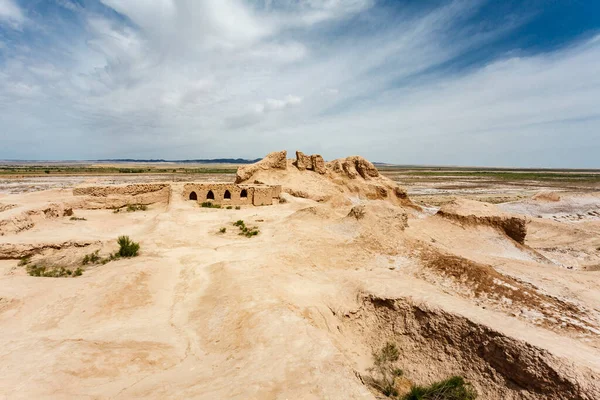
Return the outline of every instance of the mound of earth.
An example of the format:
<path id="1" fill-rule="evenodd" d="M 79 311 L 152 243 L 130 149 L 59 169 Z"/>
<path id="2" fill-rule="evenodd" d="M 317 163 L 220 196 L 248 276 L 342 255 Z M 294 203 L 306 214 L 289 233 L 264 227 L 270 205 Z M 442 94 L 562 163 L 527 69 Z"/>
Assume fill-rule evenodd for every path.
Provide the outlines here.
<path id="1" fill-rule="evenodd" d="M 14 212 L 7 212 L 0 221 L 0 236 L 1 236 L 11 233 L 18 233 L 22 231 L 27 230 L 33 227 L 36 219 L 52 219 L 67 216 L 72 216 L 73 212 L 72 208 L 62 203 L 51 203 L 41 208 L 33 209 L 23 211 L 15 207 L 11 210 Z"/>
<path id="2" fill-rule="evenodd" d="M 542 191 L 535 194 L 532 198 L 533 200 L 543 202 L 557 202 L 561 200 L 561 198 L 559 194 L 555 192 L 547 191 Z"/>
<path id="3" fill-rule="evenodd" d="M 294 196 L 319 201 L 327 201 L 340 195 L 359 200 L 385 200 L 397 205 L 419 208 L 408 197 L 406 191 L 389 178 L 382 176 L 373 164 L 360 156 L 353 156 L 327 162 L 319 155 L 306 155 L 300 151 L 296 151 L 296 160 L 286 159 L 287 155 L 286 151 L 271 153 L 259 162 L 238 168 L 236 179 L 236 183 L 249 183 L 256 182 L 281 185 L 284 191 Z"/>
<path id="4" fill-rule="evenodd" d="M 524 244 L 527 231 L 527 222 L 525 218 L 505 213 L 493 204 L 464 199 L 457 199 L 445 205 L 436 214 L 449 219 L 455 220 L 465 225 L 485 225 L 497 228 L 504 232 L 508 236 L 520 244 Z"/>

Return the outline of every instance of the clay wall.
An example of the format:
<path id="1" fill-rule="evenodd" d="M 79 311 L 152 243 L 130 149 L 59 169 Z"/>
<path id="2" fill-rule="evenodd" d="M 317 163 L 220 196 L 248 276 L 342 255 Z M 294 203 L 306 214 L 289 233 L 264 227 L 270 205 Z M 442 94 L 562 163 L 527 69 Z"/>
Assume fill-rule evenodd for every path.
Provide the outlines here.
<path id="1" fill-rule="evenodd" d="M 279 197 L 281 190 L 281 186 L 257 185 L 239 185 L 231 183 L 214 183 L 189 183 L 184 186 L 183 197 L 187 200 L 193 200 L 190 196 L 193 191 L 196 195 L 196 200 L 198 203 L 209 202 L 223 206 L 254 205 L 271 205 L 273 198 Z M 231 198 L 224 198 L 227 191 L 229 192 Z M 212 192 L 213 198 L 209 198 L 209 192 Z M 246 197 L 241 196 L 245 190 Z"/>
<path id="2" fill-rule="evenodd" d="M 92 186 L 78 187 L 73 189 L 73 195 L 77 197 L 77 201 L 73 203 L 73 208 L 90 209 L 120 208 L 130 204 L 140 204 L 147 205 L 159 203 L 169 204 L 171 193 L 171 186 L 167 184 L 133 184 L 124 186 Z"/>
<path id="3" fill-rule="evenodd" d="M 273 187 L 265 186 L 267 187 L 255 187 L 254 194 L 253 203 L 255 206 L 272 205 L 273 203 Z"/>

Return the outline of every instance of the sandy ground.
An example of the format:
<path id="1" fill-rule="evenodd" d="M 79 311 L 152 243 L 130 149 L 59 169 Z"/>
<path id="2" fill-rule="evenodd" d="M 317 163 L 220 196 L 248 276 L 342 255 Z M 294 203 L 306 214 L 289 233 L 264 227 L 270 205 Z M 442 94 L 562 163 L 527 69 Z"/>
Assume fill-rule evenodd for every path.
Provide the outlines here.
<path id="1" fill-rule="evenodd" d="M 116 249 L 116 237 L 124 234 L 141 243 L 141 256 L 88 267 L 79 278 L 42 278 L 28 276 L 18 259 L 0 260 L 0 399 L 372 399 L 377 395 L 360 379 L 372 364 L 371 352 L 389 339 L 403 344 L 401 362 L 409 379 L 422 384 L 457 373 L 471 380 L 483 399 L 552 398 L 600 398 L 597 383 L 600 372 L 600 226 L 600 197 L 593 194 L 569 195 L 555 205 L 525 200 L 501 205 L 502 210 L 529 218 L 526 244 L 518 244 L 489 225 L 468 227 L 435 215 L 436 207 L 408 211 L 408 227 L 391 231 L 391 219 L 383 217 L 390 206 L 381 201 L 368 201 L 365 220 L 346 217 L 352 206 L 335 206 L 286 195 L 287 203 L 238 210 L 203 209 L 179 196 L 184 184 L 175 182 L 169 204 L 152 204 L 147 211 L 114 214 L 111 210 L 73 210 L 86 221 L 74 221 L 67 217 L 37 220 L 34 228 L 0 237 L 0 245 L 90 242 L 84 247 L 69 246 L 41 251 L 33 261 L 76 266 L 84 255 L 98 249 L 103 257 Z M 44 203 L 68 200 L 72 195 L 68 189 L 53 189 L 31 193 L 0 193 L 0 205 L 17 205 L 0 212 L 0 216 Z M 461 334 L 462 319 L 489 341 L 500 336 L 506 345 L 496 356 L 475 356 L 454 337 Z M 458 276 L 434 269 L 438 258 L 447 256 L 473 264 L 465 275 Z M 233 223 L 240 219 L 260 229 L 260 235 L 251 238 L 241 237 Z M 563 381 L 545 382 L 554 372 L 581 387 L 567 392 Z M 406 311 L 416 309 L 414 322 Z M 402 302 L 389 307 L 386 299 Z M 444 328 L 441 321 L 456 321 Z M 435 333 L 424 334 L 433 325 Z"/>

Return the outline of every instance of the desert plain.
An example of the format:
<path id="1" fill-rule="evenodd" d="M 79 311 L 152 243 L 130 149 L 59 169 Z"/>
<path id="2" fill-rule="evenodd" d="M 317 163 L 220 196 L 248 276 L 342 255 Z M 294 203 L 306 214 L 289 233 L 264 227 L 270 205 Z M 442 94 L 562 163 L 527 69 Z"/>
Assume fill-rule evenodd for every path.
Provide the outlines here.
<path id="1" fill-rule="evenodd" d="M 84 166 L 0 167 L 0 399 L 364 399 L 387 398 L 371 382 L 374 353 L 390 342 L 397 346 L 398 394 L 414 385 L 426 385 L 454 376 L 464 377 L 482 399 L 600 399 L 600 171 L 540 171 L 376 166 L 359 156 L 325 162 L 300 154 L 289 160 L 285 152 L 278 152 L 251 166 Z M 267 206 L 208 206 L 209 199 L 190 200 L 183 187 L 189 182 L 220 182 L 281 185 L 281 194 Z M 138 257 L 110 257 L 118 251 L 117 237 L 125 235 L 141 245 Z M 59 277 L 33 276 L 35 271 L 71 271 Z M 244 236 L 239 220 L 258 234 Z"/>

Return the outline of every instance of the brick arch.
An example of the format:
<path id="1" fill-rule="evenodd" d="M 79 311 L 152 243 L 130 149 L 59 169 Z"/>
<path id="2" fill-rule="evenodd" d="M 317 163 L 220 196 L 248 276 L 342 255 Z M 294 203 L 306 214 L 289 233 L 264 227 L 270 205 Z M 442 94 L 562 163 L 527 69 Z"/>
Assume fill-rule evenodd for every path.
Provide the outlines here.
<path id="1" fill-rule="evenodd" d="M 240 198 L 247 198 L 248 196 L 248 194 L 247 189 L 242 189 L 240 194 Z"/>
<path id="2" fill-rule="evenodd" d="M 231 197 L 231 192 L 229 190 L 225 190 L 224 195 L 224 199 L 229 199 L 230 201 Z"/>
<path id="3" fill-rule="evenodd" d="M 211 190 L 209 190 L 206 197 L 207 200 L 214 200 L 215 198 L 214 192 Z"/>
<path id="4" fill-rule="evenodd" d="M 196 202 L 198 198 L 197 197 L 197 193 L 194 191 L 192 191 L 189 195 L 189 200 L 196 200 Z"/>

